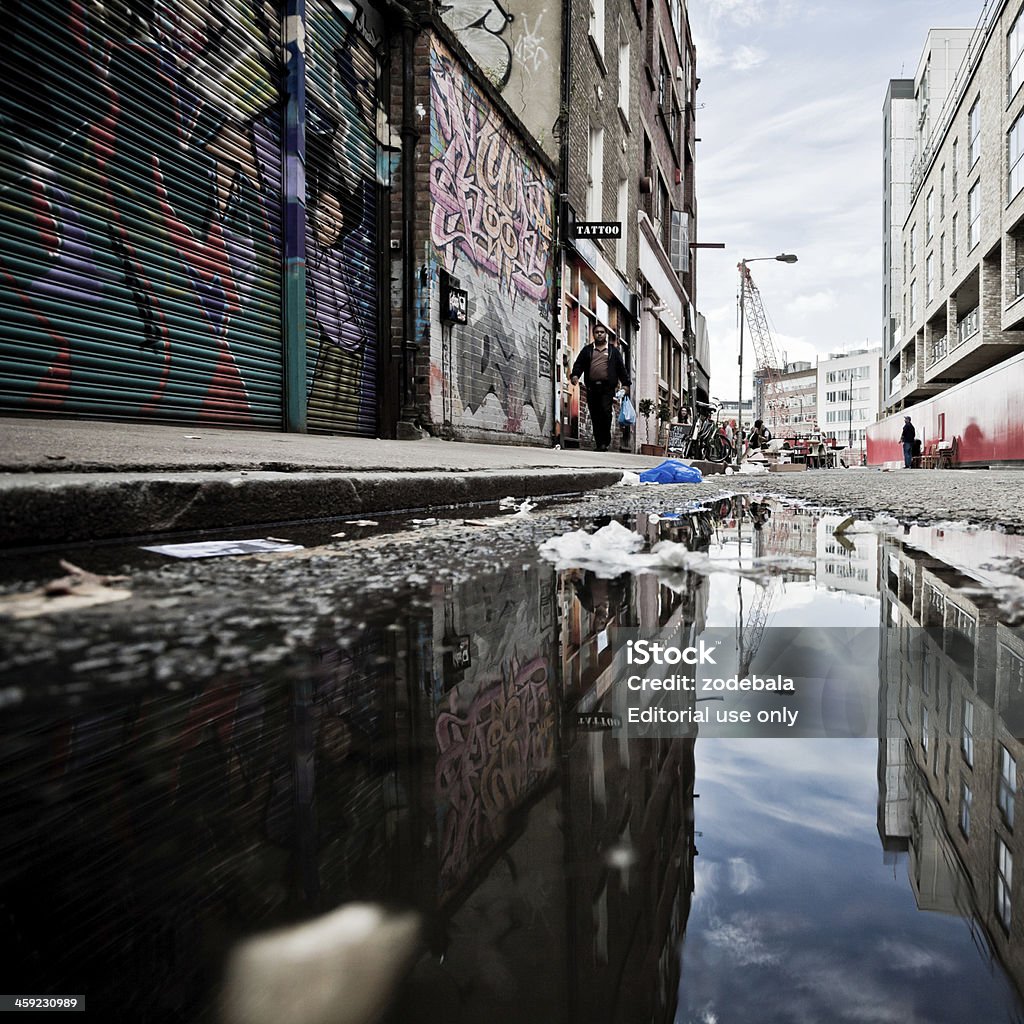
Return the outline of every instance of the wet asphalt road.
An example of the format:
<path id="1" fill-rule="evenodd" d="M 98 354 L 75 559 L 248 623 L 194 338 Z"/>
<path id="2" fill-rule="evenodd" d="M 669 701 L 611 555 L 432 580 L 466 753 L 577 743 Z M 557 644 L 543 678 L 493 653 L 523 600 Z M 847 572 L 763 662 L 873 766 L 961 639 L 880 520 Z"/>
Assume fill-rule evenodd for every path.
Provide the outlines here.
<path id="1" fill-rule="evenodd" d="M 111 686 L 178 684 L 288 659 L 293 652 L 321 643 L 354 642 L 369 618 L 399 621 L 404 609 L 434 588 L 463 581 L 501 567 L 534 561 L 539 542 L 603 516 L 684 510 L 695 499 L 736 491 L 786 493 L 799 502 L 869 516 L 888 512 L 904 522 L 971 521 L 1014 532 L 1024 531 L 1024 474 L 1011 471 L 921 471 L 883 473 L 869 469 L 766 476 L 714 477 L 699 486 L 617 486 L 572 499 L 541 499 L 525 517 L 499 511 L 497 505 L 448 513 L 487 520 L 488 525 L 469 525 L 459 518 L 417 528 L 408 514 L 378 518 L 381 528 L 350 527 L 341 521 L 274 530 L 271 535 L 306 545 L 300 552 L 181 561 L 131 548 L 95 547 L 63 553 L 73 563 L 95 572 L 124 574 L 132 596 L 115 604 L 6 622 L 0 665 L 1 685 L 39 689 L 62 684 L 61 677 L 102 678 Z M 39 553 L 2 564 L 4 594 L 25 593 L 62 574 L 57 553 Z"/>

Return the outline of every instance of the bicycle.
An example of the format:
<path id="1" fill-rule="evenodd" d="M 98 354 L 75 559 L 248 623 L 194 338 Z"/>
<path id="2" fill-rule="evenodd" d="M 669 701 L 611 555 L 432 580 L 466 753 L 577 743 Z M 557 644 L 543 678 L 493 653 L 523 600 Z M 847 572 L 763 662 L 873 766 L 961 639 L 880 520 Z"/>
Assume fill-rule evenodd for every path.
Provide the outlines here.
<path id="1" fill-rule="evenodd" d="M 697 403 L 697 420 L 684 447 L 683 458 L 701 460 L 716 463 L 725 463 L 732 460 L 734 453 L 734 446 L 722 433 L 718 420 L 721 409 L 721 404 Z"/>

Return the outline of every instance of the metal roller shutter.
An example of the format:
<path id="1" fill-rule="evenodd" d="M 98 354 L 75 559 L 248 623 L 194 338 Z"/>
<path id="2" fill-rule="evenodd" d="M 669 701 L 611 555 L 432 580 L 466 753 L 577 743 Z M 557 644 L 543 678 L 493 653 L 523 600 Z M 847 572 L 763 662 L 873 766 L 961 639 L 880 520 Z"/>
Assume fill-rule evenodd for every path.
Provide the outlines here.
<path id="1" fill-rule="evenodd" d="M 281 24 L 271 5 L 241 0 L 114 0 L 103 5 L 74 0 L 4 4 L 5 22 L 0 54 L 6 77 L 0 107 L 0 408 L 7 412 L 42 412 L 167 421 L 211 421 L 239 425 L 280 427 L 282 398 L 280 101 L 275 53 Z"/>
<path id="2" fill-rule="evenodd" d="M 306 122 L 307 248 L 307 350 L 309 381 L 308 429 L 373 436 L 377 430 L 379 249 L 376 121 L 380 72 L 376 56 L 363 34 L 364 25 L 355 26 L 339 10 L 355 10 L 351 4 L 335 4 L 328 0 L 310 0 L 307 6 L 307 101 Z"/>

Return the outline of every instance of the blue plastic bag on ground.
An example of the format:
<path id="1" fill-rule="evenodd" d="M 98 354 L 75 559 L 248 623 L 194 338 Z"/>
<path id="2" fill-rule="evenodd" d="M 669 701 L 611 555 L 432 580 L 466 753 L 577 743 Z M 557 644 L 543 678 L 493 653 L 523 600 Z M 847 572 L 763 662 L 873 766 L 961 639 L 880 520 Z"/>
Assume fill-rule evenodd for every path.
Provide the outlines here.
<path id="1" fill-rule="evenodd" d="M 656 467 L 643 471 L 639 474 L 641 483 L 653 482 L 658 483 L 700 483 L 703 479 L 701 472 L 696 468 L 676 459 L 668 459 Z"/>

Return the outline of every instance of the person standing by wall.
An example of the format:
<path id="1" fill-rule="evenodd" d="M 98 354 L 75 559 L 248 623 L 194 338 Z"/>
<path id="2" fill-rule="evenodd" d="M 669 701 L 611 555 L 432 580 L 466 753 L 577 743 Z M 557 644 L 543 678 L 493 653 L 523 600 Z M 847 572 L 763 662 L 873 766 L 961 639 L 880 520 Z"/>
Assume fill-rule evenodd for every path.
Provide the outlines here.
<path id="1" fill-rule="evenodd" d="M 592 421 L 596 451 L 608 451 L 611 441 L 612 398 L 620 382 L 627 392 L 632 383 L 618 348 L 609 346 L 607 329 L 598 323 L 593 332 L 593 342 L 582 349 L 573 366 L 570 379 L 573 386 L 583 377 L 586 389 L 586 398 Z"/>
<path id="2" fill-rule="evenodd" d="M 916 430 L 911 421 L 911 417 L 907 414 L 901 436 L 905 468 L 911 468 L 914 450 L 914 444 L 916 437 Z"/>

